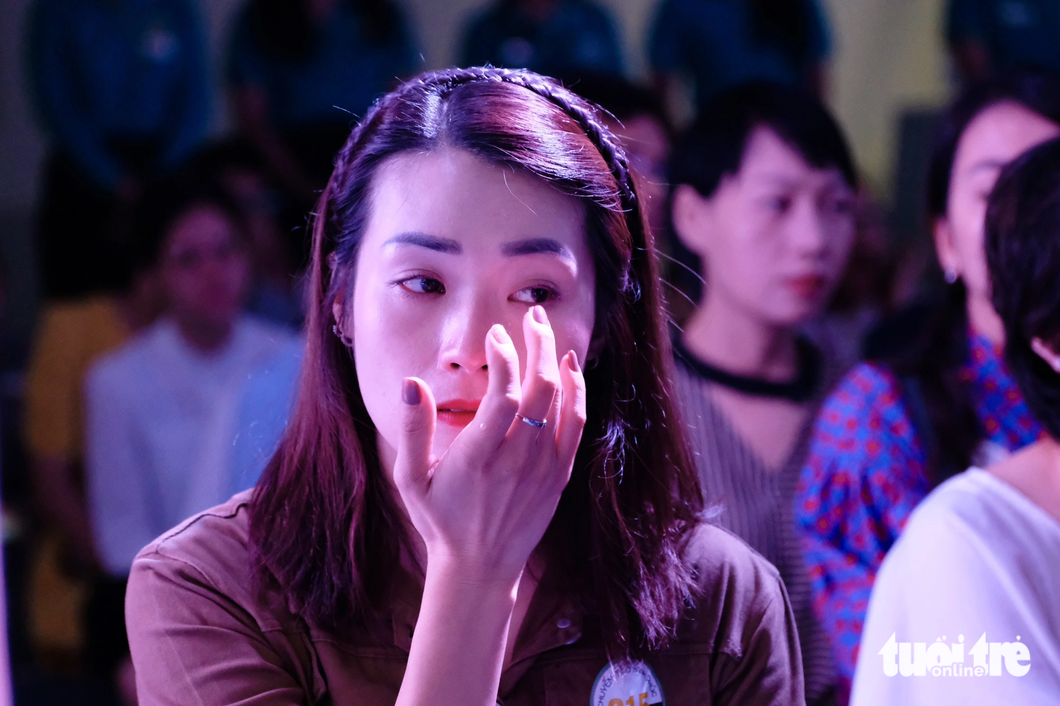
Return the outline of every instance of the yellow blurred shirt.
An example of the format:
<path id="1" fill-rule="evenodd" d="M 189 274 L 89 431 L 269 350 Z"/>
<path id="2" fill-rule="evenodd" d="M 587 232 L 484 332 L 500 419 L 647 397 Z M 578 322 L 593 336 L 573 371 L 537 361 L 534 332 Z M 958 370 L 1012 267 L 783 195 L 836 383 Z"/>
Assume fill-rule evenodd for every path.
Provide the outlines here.
<path id="1" fill-rule="evenodd" d="M 113 297 L 99 296 L 76 302 L 49 304 L 43 312 L 30 358 L 26 382 L 24 432 L 29 451 L 33 457 L 78 462 L 83 457 L 83 412 L 82 389 L 87 369 L 99 356 L 122 346 L 131 335 Z"/>

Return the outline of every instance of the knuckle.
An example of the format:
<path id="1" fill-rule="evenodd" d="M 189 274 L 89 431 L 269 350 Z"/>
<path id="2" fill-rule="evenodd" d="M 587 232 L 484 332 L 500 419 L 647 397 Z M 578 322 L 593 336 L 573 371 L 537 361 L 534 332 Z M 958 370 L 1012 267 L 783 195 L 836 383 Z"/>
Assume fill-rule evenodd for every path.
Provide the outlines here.
<path id="1" fill-rule="evenodd" d="M 554 394 L 560 389 L 559 381 L 553 378 L 542 371 L 539 370 L 534 372 L 530 381 L 531 385 L 531 389 L 542 394 Z"/>
<path id="2" fill-rule="evenodd" d="M 502 413 L 514 415 L 519 409 L 521 401 L 520 396 L 515 393 L 510 392 L 502 395 L 497 406 Z"/>

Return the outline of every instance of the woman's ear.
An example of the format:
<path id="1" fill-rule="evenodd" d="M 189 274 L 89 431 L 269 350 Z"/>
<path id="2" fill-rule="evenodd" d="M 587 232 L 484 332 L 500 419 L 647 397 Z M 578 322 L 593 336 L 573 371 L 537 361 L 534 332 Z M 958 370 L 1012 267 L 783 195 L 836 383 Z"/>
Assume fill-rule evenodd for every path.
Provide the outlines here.
<path id="1" fill-rule="evenodd" d="M 1060 373 L 1060 353 L 1044 341 L 1039 337 L 1035 337 L 1030 342 L 1031 349 L 1045 361 L 1055 372 Z"/>
<path id="2" fill-rule="evenodd" d="M 676 187 L 672 202 L 672 221 L 675 233 L 685 247 L 701 257 L 705 256 L 709 239 L 711 212 L 711 202 L 690 185 L 683 184 Z"/>
<path id="3" fill-rule="evenodd" d="M 350 303 L 346 293 L 348 291 L 345 287 L 338 291 L 332 304 L 332 311 L 334 323 L 337 328 L 344 335 L 348 335 L 350 331 L 346 329 L 352 330 L 352 322 L 347 319 L 348 303 Z"/>
<path id="4" fill-rule="evenodd" d="M 598 361 L 599 357 L 604 345 L 603 334 L 595 333 L 591 339 L 586 355 L 585 361 L 582 361 L 584 369 L 591 369 L 595 367 Z"/>
<path id="5" fill-rule="evenodd" d="M 939 217 L 934 220 L 933 229 L 933 237 L 937 256 L 948 283 L 953 283 L 962 275 L 959 258 L 955 244 L 952 229 L 947 218 Z"/>

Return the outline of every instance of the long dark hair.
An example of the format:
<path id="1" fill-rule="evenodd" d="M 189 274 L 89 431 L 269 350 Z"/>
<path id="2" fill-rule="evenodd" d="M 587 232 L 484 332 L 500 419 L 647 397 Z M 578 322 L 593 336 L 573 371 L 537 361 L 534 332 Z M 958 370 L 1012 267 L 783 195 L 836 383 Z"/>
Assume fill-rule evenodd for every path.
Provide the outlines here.
<path id="1" fill-rule="evenodd" d="M 600 344 L 595 366 L 587 366 L 588 420 L 570 481 L 543 541 L 551 563 L 543 580 L 562 580 L 560 589 L 600 617 L 611 655 L 627 655 L 666 644 L 692 591 L 692 575 L 683 557 L 684 546 L 702 508 L 696 473 L 672 403 L 671 354 L 663 320 L 653 241 L 645 223 L 625 154 L 591 105 L 551 80 L 529 72 L 485 68 L 427 73 L 380 99 L 343 147 L 315 217 L 307 350 L 295 410 L 279 448 L 262 477 L 252 500 L 250 540 L 259 580 L 280 589 L 297 612 L 327 629 L 378 617 L 408 539 L 392 489 L 379 468 L 375 426 L 365 410 L 350 352 L 332 333 L 332 303 L 351 292 L 354 263 L 368 215 L 370 187 L 380 164 L 399 153 L 448 147 L 464 149 L 485 160 L 521 169 L 578 199 L 586 206 L 586 231 L 595 264 L 597 307 L 594 337 Z"/>
<path id="2" fill-rule="evenodd" d="M 968 362 L 970 346 L 968 337 L 967 294 L 964 284 L 959 281 L 946 285 L 941 301 L 930 315 L 919 339 L 909 351 L 886 361 L 899 376 L 916 385 L 919 401 L 913 399 L 913 404 L 922 404 L 931 441 L 927 446 L 927 473 L 933 486 L 971 465 L 974 453 L 984 434 L 966 382 L 961 379 L 961 370 Z M 1039 71 L 1022 71 L 971 87 L 952 104 L 939 123 L 927 180 L 927 214 L 932 224 L 946 216 L 953 165 L 960 139 L 971 122 L 986 109 L 999 103 L 1014 102 L 1060 125 L 1060 79 Z"/>
<path id="3" fill-rule="evenodd" d="M 316 37 L 316 31 L 309 13 L 307 0 L 253 0 L 248 11 L 252 34 L 258 49 L 265 55 L 279 60 L 296 62 L 311 58 Z M 395 38 L 400 20 L 398 11 L 390 0 L 340 0 L 351 7 L 363 24 L 363 37 L 349 37 L 351 42 L 358 41 L 373 44 L 383 44 Z"/>
<path id="4" fill-rule="evenodd" d="M 778 46 L 795 66 L 807 66 L 811 60 L 811 33 L 813 19 L 809 3 L 804 0 L 746 0 L 749 5 L 752 29 L 754 36 L 761 44 Z"/>

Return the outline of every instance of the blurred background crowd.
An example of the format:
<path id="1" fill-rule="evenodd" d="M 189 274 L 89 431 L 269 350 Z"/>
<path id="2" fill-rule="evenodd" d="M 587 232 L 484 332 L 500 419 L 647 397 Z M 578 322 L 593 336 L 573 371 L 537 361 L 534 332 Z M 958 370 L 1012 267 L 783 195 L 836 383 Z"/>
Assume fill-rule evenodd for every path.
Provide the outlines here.
<path id="1" fill-rule="evenodd" d="M 285 0 L 9 0 L 0 7 L 0 405 L 4 560 L 10 657 L 18 703 L 131 703 L 133 698 L 122 620 L 124 581 L 136 552 L 156 535 L 255 482 L 284 423 L 300 360 L 307 217 L 352 123 L 385 91 L 420 71 L 453 64 L 522 67 L 549 74 L 606 108 L 640 175 L 667 267 L 682 391 L 709 437 L 699 440 L 707 498 L 729 503 L 723 522 L 780 567 L 799 617 L 810 703 L 842 703 L 847 698 L 871 579 L 911 509 L 931 487 L 992 450 L 1014 450 L 1041 434 L 999 361 L 981 250 L 982 204 L 1000 165 L 1060 130 L 1060 98 L 1049 74 L 1060 69 L 1060 2 L 1050 0 Z M 771 297 L 763 272 L 781 266 L 763 238 L 780 228 L 824 265 L 788 272 L 790 301 Z M 856 474 L 879 494 L 855 508 L 831 491 Z M 960 170 L 976 154 L 996 167 L 981 177 Z M 945 108 L 962 89 L 991 78 L 994 86 Z M 793 183 L 787 191 L 755 184 L 756 171 Z M 896 419 L 887 406 L 904 395 L 906 417 Z M 746 171 L 745 194 L 724 179 Z M 796 207 L 809 194 L 811 228 Z"/>

